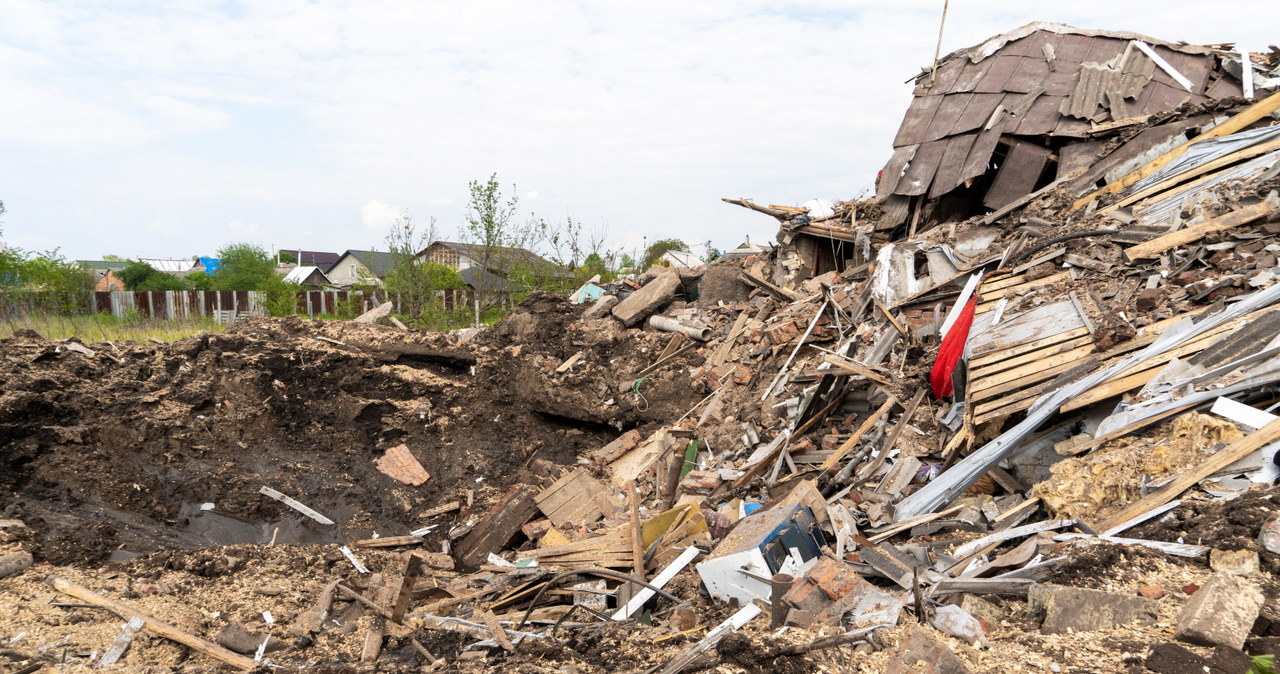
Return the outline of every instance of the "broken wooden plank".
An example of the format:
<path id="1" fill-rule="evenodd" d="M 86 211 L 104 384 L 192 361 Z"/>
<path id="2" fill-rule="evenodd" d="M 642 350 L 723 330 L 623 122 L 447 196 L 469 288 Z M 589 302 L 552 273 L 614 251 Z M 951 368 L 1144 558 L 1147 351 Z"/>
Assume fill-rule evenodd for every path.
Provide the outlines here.
<path id="1" fill-rule="evenodd" d="M 1208 219 L 1198 224 L 1183 228 L 1129 248 L 1123 251 L 1124 258 L 1131 263 L 1141 259 L 1157 257 L 1163 252 L 1198 240 L 1211 233 L 1224 231 L 1247 224 L 1280 211 L 1280 201 L 1273 192 L 1265 201 L 1238 209 L 1219 217 Z"/>
<path id="2" fill-rule="evenodd" d="M 1230 135 L 1247 127 L 1280 109 L 1280 90 L 1266 98 L 1253 104 L 1240 113 L 1194 138 L 1157 157 L 1126 175 L 1076 200 L 1069 210 L 1074 212 L 1100 196 L 1120 192 L 1142 179 L 1152 174 L 1175 159 L 1185 154 L 1189 147 L 1200 141 Z"/>
<path id="3" fill-rule="evenodd" d="M 719 366 L 725 362 L 739 338 L 744 331 L 749 318 L 748 311 L 744 310 L 739 313 L 728 334 L 717 348 L 708 362 L 713 367 Z"/>
<path id="4" fill-rule="evenodd" d="M 827 363 L 836 368 L 844 370 L 856 375 L 861 376 L 884 386 L 890 386 L 891 382 L 888 377 L 874 369 L 860 363 L 855 360 L 834 353 L 830 353 L 825 355 L 823 362 Z"/>
<path id="5" fill-rule="evenodd" d="M 580 525 L 590 524 L 613 512 L 611 505 L 612 491 L 603 483 L 592 477 L 584 467 L 568 473 L 534 496 L 534 502 L 556 528 L 568 523 Z"/>
<path id="6" fill-rule="evenodd" d="M 578 351 L 563 362 L 555 369 L 555 373 L 562 374 L 568 371 L 585 355 L 585 351 Z"/>
<path id="7" fill-rule="evenodd" d="M 491 610 L 486 609 L 479 612 L 479 616 L 492 635 L 494 639 L 502 649 L 508 652 L 515 652 L 515 647 L 508 636 L 506 631 Z"/>
<path id="8" fill-rule="evenodd" d="M 471 531 L 458 542 L 454 554 L 459 563 L 468 568 L 475 568 L 486 561 L 489 554 L 505 548 L 507 544 L 536 513 L 538 509 L 534 500 L 535 488 L 528 485 L 520 484 L 513 487 L 494 505 Z"/>
<path id="9" fill-rule="evenodd" d="M 334 525 L 333 521 L 318 512 L 296 500 L 276 490 L 266 486 L 261 486 L 259 493 L 267 496 L 281 502 L 308 517 L 322 524 L 329 525 Z"/>
<path id="10" fill-rule="evenodd" d="M 176 642 L 241 670 L 251 670 L 257 666 L 253 659 L 240 655 L 214 643 L 182 631 L 147 614 L 141 612 L 128 605 L 110 599 L 91 590 L 56 576 L 49 576 L 45 582 L 58 591 L 76 598 L 86 603 L 105 608 L 126 619 L 137 619 L 143 623 L 143 628 L 152 633 Z"/>
<path id="11" fill-rule="evenodd" d="M 1264 446 L 1280 438 L 1280 418 L 1258 430 L 1218 451 L 1208 459 L 1179 475 L 1168 484 L 1145 497 L 1119 510 L 1095 528 L 1099 530 L 1108 530 L 1152 509 L 1160 507 L 1197 483 L 1229 465 L 1244 458 Z"/>
<path id="12" fill-rule="evenodd" d="M 420 545 L 423 541 L 422 536 L 408 535 L 402 536 L 393 536 L 365 539 L 352 542 L 349 545 L 356 548 L 384 548 L 399 547 L 413 545 Z"/>
<path id="13" fill-rule="evenodd" d="M 395 598 L 391 611 L 391 619 L 398 623 L 402 622 L 413 594 L 413 588 L 422 570 L 423 558 L 417 555 L 411 554 L 407 558 L 401 574 L 398 588 L 394 593 Z"/>
<path id="14" fill-rule="evenodd" d="M 886 401 L 871 415 L 863 423 L 828 459 L 821 464 L 820 469 L 824 472 L 829 471 L 840 462 L 848 452 L 852 450 L 861 439 L 898 401 L 891 394 Z"/>
<path id="15" fill-rule="evenodd" d="M 620 621 L 628 619 L 656 594 L 655 586 L 659 590 L 668 583 L 701 553 L 701 549 L 692 546 L 687 548 L 665 569 L 650 583 L 653 587 L 645 587 L 633 595 L 627 603 L 616 611 L 612 617 L 613 621 Z"/>
<path id="16" fill-rule="evenodd" d="M 365 312 L 351 321 L 355 323 L 374 323 L 390 315 L 394 307 L 394 302 L 386 302 L 378 306 Z"/>
<path id="17" fill-rule="evenodd" d="M 431 508 L 419 514 L 419 518 L 428 518 L 456 510 L 461 509 L 461 503 L 458 501 L 452 501 L 447 503 Z"/>

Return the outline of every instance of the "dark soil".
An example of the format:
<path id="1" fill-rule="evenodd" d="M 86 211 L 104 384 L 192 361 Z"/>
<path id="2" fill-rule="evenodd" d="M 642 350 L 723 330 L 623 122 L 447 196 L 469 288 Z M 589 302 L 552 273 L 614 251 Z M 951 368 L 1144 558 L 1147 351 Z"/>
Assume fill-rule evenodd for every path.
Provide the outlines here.
<path id="1" fill-rule="evenodd" d="M 298 319 L 249 319 L 220 334 L 204 334 L 169 345 L 94 345 L 120 361 L 68 352 L 34 334 L 0 341 L 0 517 L 22 519 L 35 533 L 31 547 L 37 560 L 58 564 L 93 563 L 166 549 L 245 543 L 320 543 L 406 533 L 425 525 L 418 512 L 473 491 L 475 511 L 514 481 L 536 479 L 534 466 L 568 465 L 632 427 L 649 428 L 679 416 L 697 400 L 679 363 L 648 376 L 641 398 L 631 393 L 634 374 L 651 363 L 663 338 L 638 331 L 581 330 L 572 324 L 580 309 L 553 295 L 534 295 L 474 343 L 460 343 L 448 335 L 416 333 L 386 327 Z M 405 444 L 433 477 L 422 487 L 408 487 L 375 470 L 374 459 L 397 444 Z M 257 492 L 266 485 L 294 497 L 337 522 L 324 526 Z M 571 371 L 556 375 L 555 368 L 580 348 L 587 353 Z"/>

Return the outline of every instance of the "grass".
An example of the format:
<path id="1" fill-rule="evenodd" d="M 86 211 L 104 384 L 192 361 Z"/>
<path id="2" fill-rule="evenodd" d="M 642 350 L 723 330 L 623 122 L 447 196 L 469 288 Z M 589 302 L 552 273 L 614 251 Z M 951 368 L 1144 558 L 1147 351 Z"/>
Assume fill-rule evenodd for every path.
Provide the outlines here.
<path id="1" fill-rule="evenodd" d="M 202 331 L 219 332 L 225 327 L 210 319 L 196 320 L 155 320 L 139 317 L 121 318 L 106 314 L 75 316 L 60 316 L 44 314 L 28 314 L 20 316 L 0 318 L 0 338 L 10 338 L 15 331 L 23 329 L 33 330 L 48 339 L 65 339 L 74 336 L 85 342 L 118 341 L 134 341 L 141 342 L 153 339 L 170 342 L 192 336 Z"/>

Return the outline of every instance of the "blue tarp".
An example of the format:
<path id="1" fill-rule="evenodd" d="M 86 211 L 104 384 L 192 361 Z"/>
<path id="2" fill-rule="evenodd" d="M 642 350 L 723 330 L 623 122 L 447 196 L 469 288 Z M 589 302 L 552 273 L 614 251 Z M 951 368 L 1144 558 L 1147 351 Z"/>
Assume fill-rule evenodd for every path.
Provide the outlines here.
<path id="1" fill-rule="evenodd" d="M 198 260 L 204 267 L 205 273 L 209 275 L 216 273 L 220 266 L 221 262 L 219 258 L 213 258 L 199 257 Z"/>

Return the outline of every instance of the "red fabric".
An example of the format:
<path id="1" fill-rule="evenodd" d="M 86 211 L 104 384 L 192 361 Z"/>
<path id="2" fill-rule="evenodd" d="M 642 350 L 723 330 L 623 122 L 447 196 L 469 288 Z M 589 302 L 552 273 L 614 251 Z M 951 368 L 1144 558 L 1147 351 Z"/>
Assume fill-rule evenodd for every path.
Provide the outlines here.
<path id="1" fill-rule="evenodd" d="M 952 376 L 963 353 L 974 318 L 977 299 L 976 294 L 968 302 L 942 340 L 937 358 L 930 376 L 932 391 L 935 398 L 943 398 L 953 394 Z"/>

